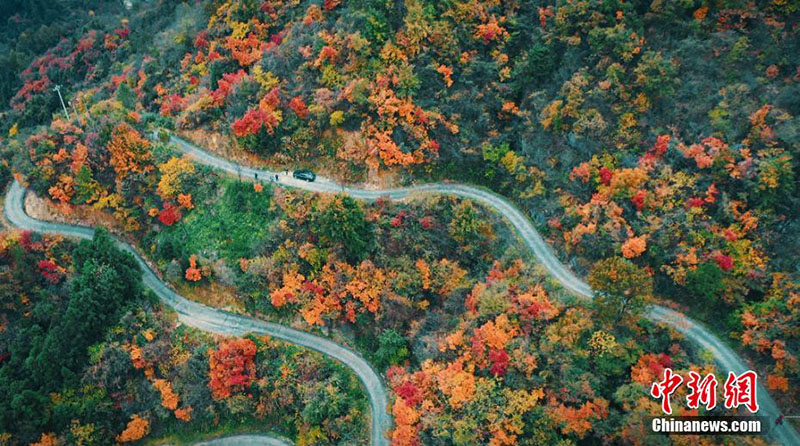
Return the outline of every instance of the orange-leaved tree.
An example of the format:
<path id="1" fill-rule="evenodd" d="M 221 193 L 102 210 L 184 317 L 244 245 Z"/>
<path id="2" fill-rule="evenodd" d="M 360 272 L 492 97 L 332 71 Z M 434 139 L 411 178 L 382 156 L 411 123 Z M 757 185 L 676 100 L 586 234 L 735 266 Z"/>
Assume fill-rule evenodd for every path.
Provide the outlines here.
<path id="1" fill-rule="evenodd" d="M 139 416 L 138 414 L 134 414 L 128 423 L 126 429 L 121 432 L 116 438 L 119 443 L 133 442 L 140 440 L 150 432 L 150 424 L 148 420 Z"/>
<path id="2" fill-rule="evenodd" d="M 149 141 L 141 136 L 136 130 L 126 123 L 121 123 L 113 130 L 111 139 L 108 143 L 107 147 L 111 156 L 110 163 L 118 175 L 118 179 L 122 179 L 130 173 L 142 173 L 153 169 L 153 167 L 149 162 L 151 158 L 151 154 L 149 150 Z"/>

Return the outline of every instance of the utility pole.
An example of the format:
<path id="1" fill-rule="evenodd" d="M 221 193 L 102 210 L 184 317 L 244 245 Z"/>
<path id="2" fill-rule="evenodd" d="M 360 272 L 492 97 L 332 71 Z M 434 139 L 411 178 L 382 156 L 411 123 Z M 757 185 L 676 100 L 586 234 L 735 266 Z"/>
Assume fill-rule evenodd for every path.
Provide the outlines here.
<path id="1" fill-rule="evenodd" d="M 60 90 L 61 85 L 57 85 L 52 89 L 57 92 L 65 115 L 69 122 L 70 118 L 62 96 Z"/>

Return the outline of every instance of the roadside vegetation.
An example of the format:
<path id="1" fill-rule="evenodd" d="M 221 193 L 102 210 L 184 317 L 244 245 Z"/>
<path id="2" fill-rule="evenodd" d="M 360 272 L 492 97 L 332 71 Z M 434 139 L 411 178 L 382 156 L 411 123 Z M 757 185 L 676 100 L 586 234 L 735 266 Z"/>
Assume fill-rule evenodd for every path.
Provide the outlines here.
<path id="1" fill-rule="evenodd" d="M 75 243 L 57 237 L 17 231 L 0 232 L 3 305 L 0 335 L 0 420 L 2 444 L 65 444 L 100 445 L 136 442 L 145 437 L 218 434 L 247 425 L 315 444 L 330 444 L 319 439 L 332 439 L 349 444 L 367 444 L 369 410 L 367 400 L 355 376 L 345 367 L 308 350 L 263 337 L 226 338 L 213 336 L 183 326 L 142 287 L 139 268 L 132 256 L 116 248 L 108 234 L 100 230 L 94 240 Z"/>
<path id="2" fill-rule="evenodd" d="M 9 108 L 0 115 L 0 182 L 7 183 L 13 174 L 67 215 L 78 207 L 110 215 L 171 284 L 207 303 L 207 291 L 230 293 L 225 305 L 249 314 L 322 332 L 356 347 L 384 374 L 394 392 L 395 444 L 639 443 L 644 441 L 634 414 L 657 412 L 646 386 L 665 368 L 706 370 L 710 362 L 693 348 L 640 317 L 648 302 L 661 301 L 705 322 L 751 361 L 769 390 L 786 409 L 800 402 L 800 280 L 798 276 L 798 155 L 800 148 L 799 6 L 793 1 L 693 0 L 636 3 L 617 1 L 303 1 L 132 1 L 130 11 L 116 2 L 99 2 L 90 13 L 81 1 L 12 2 L 14 13 L 0 12 L 6 26 L 0 36 L 0 97 Z M 596 289 L 599 299 L 591 306 L 578 305 L 534 267 L 498 217 L 466 200 L 430 197 L 406 203 L 360 203 L 340 195 L 321 196 L 273 187 L 265 181 L 223 176 L 184 158 L 153 132 L 159 128 L 214 136 L 275 166 L 325 166 L 326 174 L 372 186 L 388 179 L 401 183 L 447 179 L 478 184 L 510 198 L 528 214 L 564 261 Z M 116 321 L 104 321 L 61 358 L 69 371 Z M 59 350 L 61 325 L 51 324 L 41 333 L 43 353 Z M 30 434 L 41 427 L 6 424 L 0 431 Z M 61 84 L 70 117 L 65 117 L 53 88 Z M 308 434 L 302 422 L 279 432 Z M 339 428 L 336 435 L 355 435 L 358 425 Z M 333 443 L 344 441 L 329 431 L 320 436 Z M 73 267 L 76 284 L 83 267 Z"/>

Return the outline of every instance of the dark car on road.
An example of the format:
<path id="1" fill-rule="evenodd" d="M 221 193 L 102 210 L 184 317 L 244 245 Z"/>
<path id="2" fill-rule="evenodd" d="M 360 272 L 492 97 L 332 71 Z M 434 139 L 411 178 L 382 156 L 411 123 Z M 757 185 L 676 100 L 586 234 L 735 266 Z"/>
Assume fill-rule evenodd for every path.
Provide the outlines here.
<path id="1" fill-rule="evenodd" d="M 300 169 L 293 172 L 293 176 L 294 178 L 310 182 L 314 182 L 316 178 L 316 174 L 312 171 L 307 169 Z"/>

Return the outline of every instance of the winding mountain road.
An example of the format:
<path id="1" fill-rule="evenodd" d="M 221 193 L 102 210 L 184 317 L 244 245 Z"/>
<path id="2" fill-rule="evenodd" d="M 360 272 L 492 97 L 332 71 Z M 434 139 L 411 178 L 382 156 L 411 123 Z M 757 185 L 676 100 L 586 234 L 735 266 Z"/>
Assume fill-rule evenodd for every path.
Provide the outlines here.
<path id="1" fill-rule="evenodd" d="M 566 288 L 582 298 L 591 299 L 593 294 L 590 286 L 561 263 L 527 217 L 514 205 L 505 198 L 492 192 L 472 186 L 453 183 L 434 183 L 402 188 L 370 190 L 349 187 L 319 176 L 315 182 L 306 182 L 281 173 L 243 166 L 210 153 L 180 138 L 171 135 L 171 142 L 183 152 L 198 162 L 235 175 L 273 181 L 283 185 L 320 193 L 343 193 L 362 200 L 374 200 L 380 197 L 389 197 L 393 199 L 403 199 L 420 193 L 434 193 L 457 196 L 473 200 L 495 210 L 509 221 L 540 264 Z M 662 306 L 652 305 L 646 314 L 648 319 L 671 326 L 695 344 L 712 353 L 722 373 L 730 371 L 740 374 L 750 368 L 735 352 L 701 324 L 678 312 Z M 763 385 L 759 383 L 758 392 L 759 414 L 772 422 L 782 413 Z M 800 436 L 791 424 L 786 423 L 771 430 L 772 439 L 780 444 L 800 446 Z"/>
<path id="2" fill-rule="evenodd" d="M 582 298 L 592 299 L 592 289 L 560 262 L 526 216 L 505 198 L 485 190 L 462 184 L 438 183 L 402 188 L 371 190 L 352 188 L 321 177 L 311 183 L 295 179 L 289 175 L 240 165 L 212 154 L 182 139 L 170 136 L 173 144 L 198 162 L 229 173 L 253 179 L 257 177 L 265 181 L 273 181 L 283 185 L 320 193 L 343 193 L 362 200 L 373 200 L 383 197 L 402 199 L 425 193 L 452 195 L 471 199 L 495 210 L 507 219 L 539 262 L 566 288 Z M 140 256 L 126 243 L 118 241 L 120 247 L 134 254 L 143 271 L 143 280 L 164 302 L 175 310 L 184 323 L 208 331 L 231 335 L 239 335 L 249 332 L 262 333 L 321 352 L 334 358 L 353 369 L 365 387 L 369 397 L 372 418 L 371 437 L 372 445 L 386 445 L 388 442 L 384 434 L 391 426 L 391 419 L 387 411 L 388 399 L 385 387 L 380 377 L 360 355 L 331 341 L 302 331 L 205 306 L 186 299 L 176 293 L 159 279 Z M 652 306 L 646 315 L 649 319 L 670 325 L 698 346 L 711 352 L 722 372 L 732 371 L 739 374 L 750 368 L 732 350 L 699 323 L 673 310 L 659 306 Z M 25 191 L 15 180 L 6 196 L 5 214 L 10 223 L 22 228 L 42 232 L 52 232 L 82 238 L 91 238 L 94 231 L 90 228 L 39 221 L 25 215 L 23 201 Z M 759 383 L 758 397 L 759 415 L 775 420 L 781 412 L 764 387 Z M 800 445 L 800 436 L 789 423 L 772 428 L 771 438 L 782 445 Z"/>
<path id="3" fill-rule="evenodd" d="M 196 443 L 192 446 L 293 446 L 293 443 L 285 439 L 266 435 L 259 434 L 257 435 L 237 435 L 219 438 L 211 440 Z"/>
<path id="4" fill-rule="evenodd" d="M 363 384 L 368 395 L 371 408 L 371 444 L 385 446 L 389 444 L 385 434 L 391 426 L 392 420 L 387 412 L 388 400 L 386 389 L 380 376 L 362 356 L 351 350 L 327 339 L 303 331 L 206 306 L 183 297 L 158 278 L 141 256 L 128 244 L 116 238 L 117 245 L 134 256 L 143 272 L 142 277 L 144 284 L 154 292 L 163 302 L 174 310 L 182 322 L 190 326 L 206 331 L 226 335 L 241 336 L 247 333 L 256 333 L 273 337 L 320 352 L 333 358 L 353 370 Z M 55 233 L 77 238 L 90 239 L 95 235 L 93 228 L 36 220 L 26 214 L 24 208 L 24 198 L 26 191 L 15 179 L 5 198 L 4 214 L 9 223 L 20 228 L 45 233 Z M 285 440 L 263 435 L 259 436 L 247 436 L 248 444 L 275 445 L 286 444 Z M 224 441 L 236 441 L 237 437 L 230 437 Z"/>

